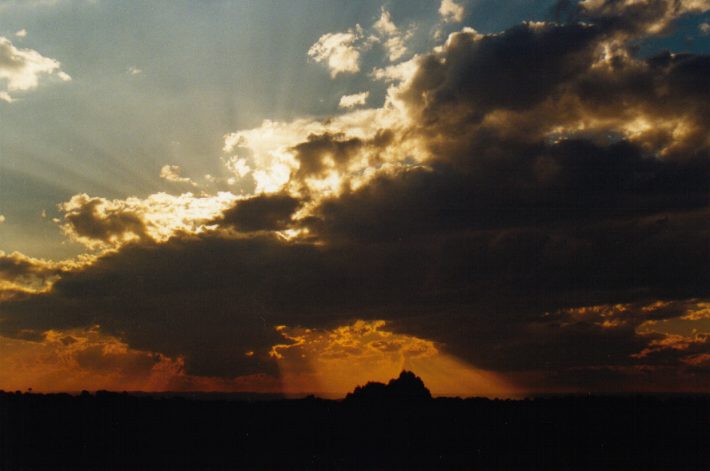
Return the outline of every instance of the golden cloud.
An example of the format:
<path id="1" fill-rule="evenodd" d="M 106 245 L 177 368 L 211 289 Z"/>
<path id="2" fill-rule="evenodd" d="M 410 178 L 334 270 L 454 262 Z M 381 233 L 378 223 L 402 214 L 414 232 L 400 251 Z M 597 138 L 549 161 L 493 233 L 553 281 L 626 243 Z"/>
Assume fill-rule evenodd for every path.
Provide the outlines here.
<path id="1" fill-rule="evenodd" d="M 112 200 L 81 194 L 73 196 L 69 201 L 58 205 L 64 216 L 64 221 L 61 225 L 63 231 L 70 239 L 81 243 L 90 249 L 107 249 L 119 247 L 131 241 L 146 240 L 164 242 L 177 233 L 199 234 L 216 227 L 208 223 L 233 204 L 239 197 L 228 192 L 220 192 L 211 196 L 198 196 L 191 193 L 185 193 L 176 196 L 165 193 L 153 194 L 144 199 L 133 197 Z"/>

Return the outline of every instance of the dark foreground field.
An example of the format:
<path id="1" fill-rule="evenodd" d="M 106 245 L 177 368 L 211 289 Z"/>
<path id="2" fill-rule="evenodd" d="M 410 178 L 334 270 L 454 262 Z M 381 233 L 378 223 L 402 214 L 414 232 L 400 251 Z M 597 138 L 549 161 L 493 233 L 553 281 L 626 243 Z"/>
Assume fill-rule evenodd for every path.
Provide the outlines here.
<path id="1" fill-rule="evenodd" d="M 129 470 L 186 469 L 551 469 L 581 470 L 629 469 L 710 470 L 710 397 L 575 397 L 512 401 L 372 397 L 359 400 L 333 401 L 316 399 L 263 401 L 239 401 L 144 397 L 102 392 L 90 395 L 0 393 L 0 465 L 3 470 L 44 469 L 125 469 Z"/>

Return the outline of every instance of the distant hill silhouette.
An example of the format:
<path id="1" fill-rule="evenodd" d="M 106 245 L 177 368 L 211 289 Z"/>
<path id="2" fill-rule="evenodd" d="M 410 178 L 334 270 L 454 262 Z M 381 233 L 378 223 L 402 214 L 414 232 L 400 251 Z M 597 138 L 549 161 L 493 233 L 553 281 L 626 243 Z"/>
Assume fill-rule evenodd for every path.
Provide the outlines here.
<path id="1" fill-rule="evenodd" d="M 413 401 L 432 400 L 431 392 L 426 388 L 423 381 L 412 372 L 406 370 L 401 372 L 398 378 L 392 379 L 386 384 L 378 382 L 369 382 L 364 386 L 357 386 L 352 393 L 348 393 L 345 399 L 346 402 L 379 402 L 404 401 L 409 402 Z"/>

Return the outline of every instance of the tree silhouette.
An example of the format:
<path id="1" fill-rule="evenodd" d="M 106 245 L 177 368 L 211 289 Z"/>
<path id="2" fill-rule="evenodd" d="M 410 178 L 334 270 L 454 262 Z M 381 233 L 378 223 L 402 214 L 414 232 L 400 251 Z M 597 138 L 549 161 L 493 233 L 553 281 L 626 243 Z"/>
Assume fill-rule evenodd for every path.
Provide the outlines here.
<path id="1" fill-rule="evenodd" d="M 403 370 L 400 374 L 398 378 L 390 380 L 386 385 L 379 382 L 369 382 L 364 386 L 357 386 L 352 393 L 348 394 L 345 399 L 346 402 L 352 402 L 365 401 L 369 402 L 388 401 L 405 401 L 409 402 L 414 401 L 431 400 L 431 394 L 420 378 L 410 371 Z"/>

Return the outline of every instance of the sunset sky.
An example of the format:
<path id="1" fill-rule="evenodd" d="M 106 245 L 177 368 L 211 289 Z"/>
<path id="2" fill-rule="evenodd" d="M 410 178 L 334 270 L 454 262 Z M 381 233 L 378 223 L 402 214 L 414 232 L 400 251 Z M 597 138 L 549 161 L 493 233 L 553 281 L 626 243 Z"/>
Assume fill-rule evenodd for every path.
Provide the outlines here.
<path id="1" fill-rule="evenodd" d="M 387 380 L 406 367 L 422 377 L 433 393 L 507 397 L 538 393 L 710 391 L 710 0 L 386 0 L 0 0 L 0 390 L 75 391 L 83 389 L 244 391 L 341 394 L 369 380 Z"/>

